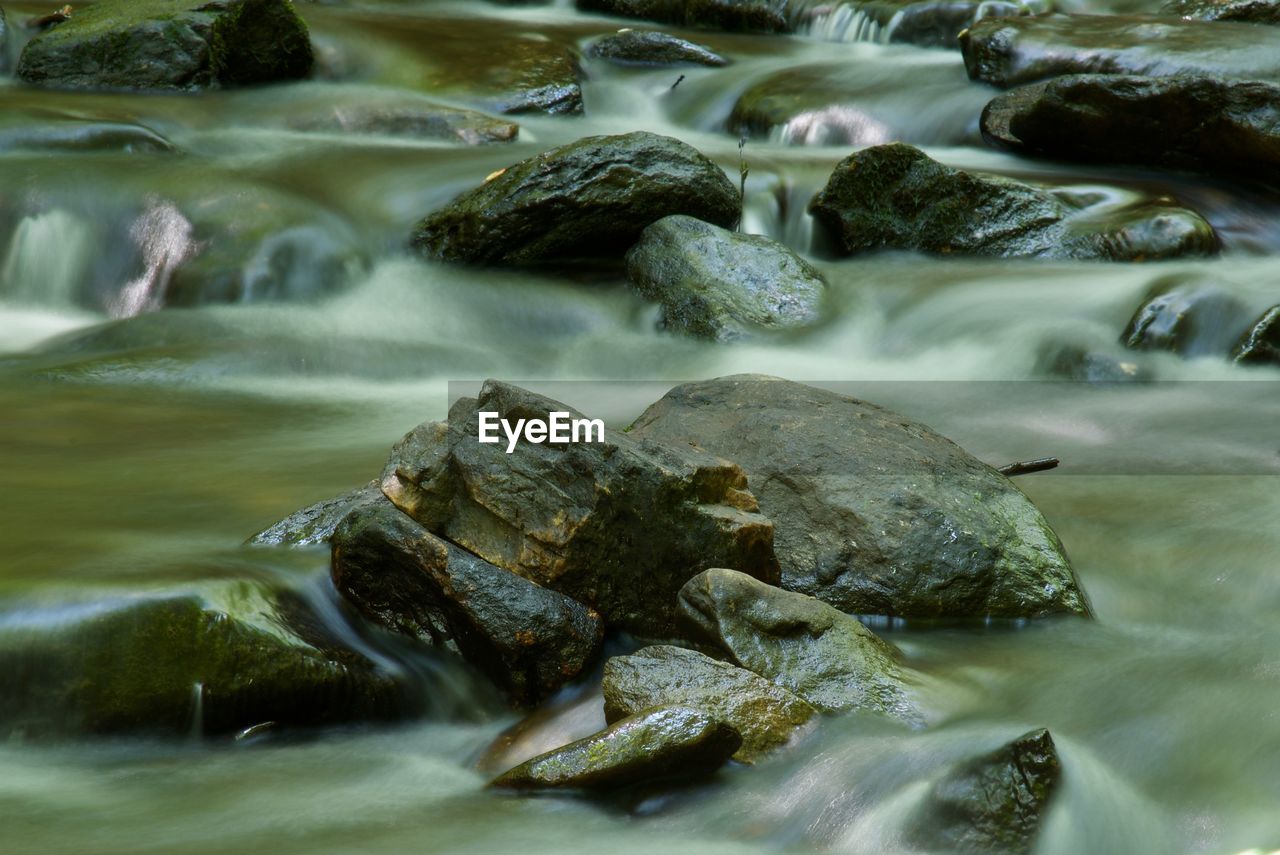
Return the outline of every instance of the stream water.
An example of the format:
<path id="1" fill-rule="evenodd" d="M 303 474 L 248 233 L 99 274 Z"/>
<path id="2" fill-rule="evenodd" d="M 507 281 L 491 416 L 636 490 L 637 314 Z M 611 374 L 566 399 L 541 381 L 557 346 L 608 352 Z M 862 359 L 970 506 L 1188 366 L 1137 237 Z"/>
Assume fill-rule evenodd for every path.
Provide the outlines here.
<path id="1" fill-rule="evenodd" d="M 991 464 L 1055 454 L 1063 467 L 1018 480 L 1064 541 L 1099 618 L 1009 627 L 887 627 L 915 667 L 953 686 L 935 726 L 909 735 L 856 717 L 834 719 L 774 763 L 728 770 L 706 785 L 630 805 L 494 795 L 473 765 L 486 743 L 513 721 L 468 674 L 426 662 L 421 683 L 438 715 L 419 723 L 242 746 L 115 741 L 0 745 L 0 852 L 802 852 L 883 853 L 901 849 L 900 826 L 932 772 L 1035 727 L 1050 727 L 1063 754 L 1067 781 L 1040 839 L 1038 853 L 1229 853 L 1280 848 L 1280 481 L 1280 372 L 1122 349 L 1117 336 L 1153 281 L 1169 275 L 1209 275 L 1258 312 L 1280 298 L 1280 205 L 1245 188 L 1138 170 L 1068 167 L 1019 160 L 982 148 L 975 119 L 992 91 L 967 80 L 958 52 L 851 40 L 874 32 L 830 15 L 808 35 L 755 37 L 699 32 L 691 36 L 734 59 L 727 69 L 631 70 L 585 61 L 584 117 L 521 116 L 518 142 L 477 147 L 287 130 L 294 111 L 417 92 L 468 106 L 470 82 L 510 39 L 580 44 L 620 25 L 558 3 L 540 7 L 421 1 L 299 4 L 333 79 L 192 97 L 46 92 L 0 78 L 0 619 L 36 619 L 59 603 L 227 576 L 266 577 L 320 590 L 327 552 L 245 549 L 244 538 L 304 504 L 344 491 L 378 473 L 390 444 L 414 424 L 443 416 L 450 380 L 653 381 L 645 384 L 563 386 L 564 398 L 621 426 L 673 382 L 746 371 L 831 383 L 928 423 Z M 940 260 L 905 254 L 817 263 L 832 284 L 838 319 L 803 338 L 729 346 L 680 339 L 654 329 L 655 312 L 617 281 L 427 265 L 403 252 L 413 222 L 494 171 L 545 148 L 589 134 L 649 130 L 682 138 L 738 175 L 739 138 L 723 129 L 737 95 L 775 70 L 820 62 L 865 85 L 865 114 L 818 117 L 747 143 L 746 228 L 809 252 L 812 233 L 804 205 L 851 146 L 822 144 L 853 127 L 861 144 L 906 138 L 946 163 L 1112 193 L 1165 193 L 1204 213 L 1224 238 L 1220 259 L 1128 265 Z M 222 221 L 253 234 L 237 291 L 181 291 L 169 273 L 197 244 L 193 222 Z M 1044 350 L 1067 343 L 1112 356 L 1159 382 L 1086 387 L 1056 382 L 1042 371 Z M 82 146 L 83 131 L 29 140 L 35 129 L 75 125 L 126 134 L 128 146 Z M 49 11 L 43 3 L 5 3 L 11 23 Z"/>

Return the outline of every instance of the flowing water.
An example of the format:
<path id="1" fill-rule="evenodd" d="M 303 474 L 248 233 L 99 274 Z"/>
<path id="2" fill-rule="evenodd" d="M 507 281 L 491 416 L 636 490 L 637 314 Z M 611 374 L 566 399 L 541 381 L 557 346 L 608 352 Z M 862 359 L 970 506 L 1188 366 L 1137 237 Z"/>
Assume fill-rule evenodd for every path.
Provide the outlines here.
<path id="1" fill-rule="evenodd" d="M 59 604 L 234 575 L 278 580 L 323 594 L 326 552 L 245 549 L 243 538 L 302 505 L 348 489 L 379 472 L 389 445 L 415 423 L 443 416 L 450 380 L 656 381 L 643 384 L 563 386 L 564 398 L 621 426 L 672 382 L 749 371 L 831 383 L 925 421 L 992 464 L 1056 454 L 1062 468 L 1018 480 L 1064 540 L 1099 619 L 1018 626 L 884 628 L 916 667 L 946 686 L 929 729 L 910 733 L 854 717 L 830 720 L 787 755 L 755 769 L 731 768 L 707 785 L 627 804 L 494 795 L 473 764 L 488 742 L 513 721 L 466 672 L 423 662 L 419 681 L 437 713 L 424 722 L 245 745 L 108 741 L 0 745 L 0 850 L 7 852 L 429 851 L 434 852 L 889 852 L 901 849 L 901 825 L 931 777 L 949 763 L 1046 725 L 1062 749 L 1067 781 L 1040 840 L 1039 853 L 1223 853 L 1280 848 L 1280 481 L 1280 371 L 1123 350 L 1116 338 L 1153 281 L 1168 275 L 1208 275 L 1257 311 L 1280 301 L 1280 204 L 1248 189 L 1150 172 L 1033 164 L 983 149 L 973 134 L 989 90 L 967 81 L 958 52 L 890 44 L 836 4 L 797 37 L 693 36 L 736 60 L 728 69 L 625 70 L 586 60 L 585 117 L 521 116 L 518 142 L 480 147 L 291 131 L 290 118 L 322 105 L 426 94 L 464 106 L 478 101 L 469 88 L 513 42 L 577 44 L 620 26 L 559 3 L 537 7 L 422 1 L 301 5 L 330 80 L 194 97 L 51 93 L 0 81 L 0 597 L 7 620 L 38 620 Z M 740 140 L 724 128 L 736 96 L 774 71 L 813 63 L 862 86 L 857 115 L 817 115 L 747 143 L 746 227 L 808 252 L 813 236 L 804 205 L 854 143 L 914 140 L 943 162 L 1099 192 L 1121 203 L 1136 193 L 1168 194 L 1206 214 L 1224 238 L 1221 259 L 1131 265 L 940 260 L 905 254 L 818 263 L 836 294 L 837 319 L 806 337 L 728 347 L 676 338 L 654 329 L 655 313 L 609 274 L 564 277 L 430 265 L 408 257 L 402 247 L 414 221 L 494 171 L 542 149 L 589 134 L 648 130 L 682 137 L 738 176 Z M 1091 387 L 1054 382 L 1042 372 L 1044 350 L 1067 343 L 1108 355 L 1158 382 Z M 209 222 L 246 237 L 229 281 L 192 285 L 174 273 L 199 248 Z M 11 23 L 46 11 L 47 4 L 7 3 Z"/>

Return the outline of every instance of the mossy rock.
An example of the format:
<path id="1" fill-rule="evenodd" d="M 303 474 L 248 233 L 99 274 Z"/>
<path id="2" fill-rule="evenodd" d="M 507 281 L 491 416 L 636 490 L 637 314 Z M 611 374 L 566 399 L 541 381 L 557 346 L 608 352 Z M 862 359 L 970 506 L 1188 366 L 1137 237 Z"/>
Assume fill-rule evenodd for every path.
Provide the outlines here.
<path id="1" fill-rule="evenodd" d="M 16 69 L 19 77 L 29 83 L 53 87 L 138 90 L 196 90 L 304 78 L 310 73 L 313 61 L 309 32 L 289 0 L 103 0 L 77 9 L 69 20 L 52 26 L 31 40 L 24 49 Z"/>

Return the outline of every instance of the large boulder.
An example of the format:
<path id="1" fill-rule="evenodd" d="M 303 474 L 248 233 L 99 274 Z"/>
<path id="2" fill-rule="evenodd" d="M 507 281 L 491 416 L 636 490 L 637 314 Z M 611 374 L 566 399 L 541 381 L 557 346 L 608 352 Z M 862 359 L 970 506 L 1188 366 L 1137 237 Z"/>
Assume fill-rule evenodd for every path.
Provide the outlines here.
<path id="1" fill-rule="evenodd" d="M 705 156 L 679 140 L 640 131 L 619 136 L 587 137 L 514 164 L 423 220 L 415 229 L 411 245 L 426 257 L 445 261 L 521 265 L 559 259 L 619 257 L 633 244 L 648 225 L 670 214 L 685 214 L 726 227 L 739 217 L 740 195 L 723 171 Z"/>
<path id="2" fill-rule="evenodd" d="M 920 717 L 906 690 L 904 672 L 897 662 L 899 652 L 852 617 L 808 595 L 785 591 L 729 569 L 711 569 L 690 580 L 680 592 L 681 619 L 691 637 L 724 652 L 732 662 L 772 681 L 824 712 L 840 712 L 859 709 L 882 713 L 915 723 Z"/>
<path id="3" fill-rule="evenodd" d="M 1026 734 L 991 753 L 960 764 L 936 782 L 908 825 L 912 843 L 925 850 L 964 853 L 1030 853 L 1034 848 L 1044 815 L 1058 786 L 1062 767 L 1049 731 L 1041 729 Z"/>
<path id="4" fill-rule="evenodd" d="M 704 776 L 722 767 L 742 745 L 742 737 L 729 725 L 705 712 L 681 706 L 666 706 L 644 711 L 617 721 L 603 731 L 531 759 L 497 777 L 490 786 L 506 789 L 562 789 L 603 790 L 656 781 Z"/>
<path id="5" fill-rule="evenodd" d="M 629 435 L 673 444 L 696 442 L 701 449 L 736 461 L 746 471 L 763 510 L 776 523 L 775 548 L 782 567 L 782 587 L 816 597 L 847 613 L 927 618 L 1035 617 L 1056 614 L 1089 614 L 1089 607 L 1056 535 L 1031 502 L 1007 479 L 928 427 L 876 406 L 840 394 L 784 380 L 758 376 L 739 376 L 677 386 L 638 418 Z"/>
<path id="6" fill-rule="evenodd" d="M 304 78 L 311 72 L 313 57 L 308 30 L 289 0 L 102 0 L 76 9 L 71 19 L 47 29 L 28 42 L 20 58 L 16 74 L 27 82 L 51 87 L 156 90 L 194 90 Z"/>
<path id="7" fill-rule="evenodd" d="M 1267 365 L 1280 366 L 1280 304 L 1269 309 L 1245 332 L 1232 354 L 1233 359 L 1237 364 L 1252 365 Z"/>
<path id="8" fill-rule="evenodd" d="M 1174 15 L 1183 18 L 1210 21 L 1231 21 L 1260 24 L 1280 24 L 1280 3 L 1275 0 L 1170 0 L 1160 7 L 1161 14 Z"/>
<path id="9" fill-rule="evenodd" d="M 1022 153 L 1089 162 L 1164 166 L 1201 172 L 1242 175 L 1252 180 L 1280 180 L 1280 123 L 1276 118 L 1280 86 L 1257 81 L 1225 80 L 1202 75 L 1153 78 L 1117 75 L 1070 75 L 1010 91 L 992 100 L 982 114 L 982 131 L 990 142 Z"/>
<path id="10" fill-rule="evenodd" d="M 799 730 L 813 718 L 817 711 L 807 702 L 752 672 L 687 649 L 668 646 L 651 646 L 631 655 L 614 657 L 605 663 L 603 687 L 606 719 L 612 723 L 656 706 L 669 705 L 686 706 L 701 710 L 726 723 L 740 734 L 743 743 L 733 756 L 738 761 L 751 763 L 791 741 Z"/>
<path id="11" fill-rule="evenodd" d="M 631 284 L 641 295 L 662 305 L 662 323 L 667 329 L 706 339 L 729 340 L 771 331 L 797 330 L 813 326 L 823 319 L 827 287 L 823 274 L 791 250 L 768 237 L 732 232 L 681 214 L 661 219 L 644 230 L 638 243 L 626 254 L 626 267 Z"/>
<path id="12" fill-rule="evenodd" d="M 891 144 L 860 150 L 839 163 L 825 186 L 812 200 L 808 209 L 842 252 L 850 254 L 879 249 L 914 250 L 932 254 L 1056 259 L 1147 260 L 1216 253 L 1219 244 L 1212 226 L 1197 213 L 1163 201 L 1133 204 L 1122 208 L 1081 206 L 1076 198 L 1000 177 L 972 174 L 937 163 L 914 146 Z"/>
<path id="13" fill-rule="evenodd" d="M 790 32 L 791 27 L 787 15 L 789 0 L 575 0 L 579 11 L 597 12 L 623 17 L 642 19 L 679 26 L 739 32 L 778 33 Z"/>
<path id="14" fill-rule="evenodd" d="M 717 67 L 728 65 L 727 60 L 706 46 L 688 41 L 666 33 L 625 29 L 614 35 L 601 38 L 591 43 L 586 52 L 588 56 L 621 65 L 657 66 L 694 65 Z"/>
<path id="15" fill-rule="evenodd" d="M 331 575 L 338 592 L 367 618 L 391 630 L 458 652 L 504 691 L 517 704 L 531 704 L 545 698 L 592 663 L 599 650 L 603 632 L 599 615 L 564 595 L 546 589 L 437 538 L 386 500 L 352 510 L 333 533 Z"/>
<path id="16" fill-rule="evenodd" d="M 1121 335 L 1120 341 L 1125 347 L 1135 350 L 1158 350 L 1172 352 L 1184 357 L 1219 356 L 1226 354 L 1240 337 L 1249 320 L 1249 307 L 1220 283 L 1211 278 L 1176 276 L 1163 277 L 1153 283 Z"/>
<path id="17" fill-rule="evenodd" d="M 1275 30 L 1250 24 L 1102 15 L 1046 16 L 1042 17 L 989 18 L 979 22 L 960 35 L 960 43 L 969 76 L 1004 88 L 1066 74 L 1100 73 L 1161 77 L 1191 74 L 1226 79 L 1235 78 L 1280 81 L 1280 43 Z"/>
<path id="18" fill-rule="evenodd" d="M 298 598 L 247 581 L 210 586 L 197 592 L 114 599 L 58 608 L 34 609 L 0 617 L 0 730 L 16 736 L 83 734 L 223 735 L 268 722 L 283 726 L 325 725 L 360 720 L 392 718 L 407 711 L 406 698 L 395 675 L 336 641 Z"/>
<path id="19" fill-rule="evenodd" d="M 451 408 L 448 428 L 427 425 L 411 433 L 397 448 L 382 485 L 388 497 L 425 527 L 490 562 L 598 609 L 610 626 L 656 638 L 673 637 L 677 593 L 688 579 L 711 566 L 732 566 L 770 583 L 778 579 L 771 522 L 759 512 L 739 466 L 690 448 L 684 441 L 668 445 L 636 439 L 618 431 L 584 428 L 577 442 L 509 442 L 498 429 L 499 442 L 480 443 L 479 413 L 488 412 L 514 426 L 519 419 L 549 422 L 554 411 L 567 424 L 585 417 L 565 405 L 508 384 L 488 380 L 477 399 L 461 399 Z"/>

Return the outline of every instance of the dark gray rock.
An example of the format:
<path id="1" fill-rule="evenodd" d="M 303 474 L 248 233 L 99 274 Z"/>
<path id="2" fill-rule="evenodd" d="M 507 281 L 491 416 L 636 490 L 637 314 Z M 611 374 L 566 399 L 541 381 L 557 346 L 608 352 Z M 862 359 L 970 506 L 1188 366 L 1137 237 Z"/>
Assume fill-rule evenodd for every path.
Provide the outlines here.
<path id="1" fill-rule="evenodd" d="M 1274 306 L 1267 311 L 1243 336 L 1233 352 L 1232 357 L 1237 364 L 1252 365 L 1267 365 L 1280 366 L 1280 306 Z"/>
<path id="2" fill-rule="evenodd" d="M 643 19 L 680 26 L 736 32 L 779 33 L 790 32 L 791 26 L 787 16 L 788 0 L 575 0 L 579 11 L 597 12 L 623 17 Z"/>
<path id="3" fill-rule="evenodd" d="M 1050 342 L 1041 348 L 1036 364 L 1036 372 L 1077 382 L 1103 384 L 1127 382 L 1148 382 L 1155 378 L 1152 373 L 1136 362 L 1120 360 L 1103 351 L 1091 349 L 1081 344 L 1062 342 Z"/>
<path id="4" fill-rule="evenodd" d="M 739 193 L 721 169 L 683 141 L 644 132 L 623 135 L 587 137 L 513 165 L 424 219 L 416 228 L 411 245 L 427 258 L 460 262 L 518 265 L 561 259 L 618 257 L 630 247 L 649 224 L 671 214 L 686 214 L 719 225 L 731 225 L 739 218 Z"/>
<path id="5" fill-rule="evenodd" d="M 1209 223 L 1193 211 L 1160 201 L 1100 210 L 1077 206 L 1073 200 L 1036 187 L 995 176 L 982 176 L 947 167 L 907 144 L 890 144 L 857 151 L 838 165 L 824 188 L 813 199 L 808 209 L 842 252 L 851 254 L 879 249 L 914 250 L 932 254 L 1056 259 L 1147 260 L 1216 253 L 1218 238 Z"/>
<path id="6" fill-rule="evenodd" d="M 705 712 L 681 706 L 665 706 L 619 720 L 601 732 L 534 758 L 502 774 L 491 783 L 493 787 L 507 789 L 561 789 L 605 790 L 649 782 L 706 776 L 723 766 L 742 745 L 742 737 L 732 727 Z"/>
<path id="7" fill-rule="evenodd" d="M 10 66 L 10 38 L 8 28 L 7 19 L 3 8 L 0 8 L 0 73 L 8 73 Z"/>
<path id="8" fill-rule="evenodd" d="M 926 850 L 964 853 L 1030 853 L 1034 848 L 1044 815 L 1059 784 L 1062 767 L 1049 731 L 1042 729 L 1028 733 L 990 754 L 967 762 L 952 770 L 936 783 L 908 826 L 913 843 Z"/>
<path id="9" fill-rule="evenodd" d="M 666 328 L 701 338 L 724 341 L 771 331 L 796 330 L 813 326 L 823 319 L 827 286 L 823 275 L 789 248 L 767 237 L 732 232 L 687 216 L 677 215 L 661 219 L 646 228 L 637 244 L 626 255 L 627 274 L 634 288 L 643 296 L 662 305 L 662 323 Z"/>
<path id="10" fill-rule="evenodd" d="M 354 509 L 335 530 L 332 539 L 331 577 L 339 593 L 367 618 L 387 628 L 457 652 L 488 677 L 518 705 L 534 704 L 583 672 L 598 654 L 603 632 L 600 616 L 581 604 L 502 569 L 436 537 L 390 503 L 385 501 Z"/>
<path id="11" fill-rule="evenodd" d="M 628 30 L 593 41 L 587 48 L 587 55 L 622 65 L 660 66 L 681 65 L 696 65 L 718 67 L 727 65 L 728 61 L 707 47 L 661 32 Z"/>
<path id="12" fill-rule="evenodd" d="M 252 536 L 247 542 L 252 545 L 269 546 L 311 546 L 327 543 L 338 524 L 355 509 L 386 502 L 378 483 L 374 481 L 353 491 L 315 503 L 294 513 Z"/>
<path id="13" fill-rule="evenodd" d="M 1161 166 L 1272 181 L 1280 180 L 1280 122 L 1276 112 L 1280 99 L 1280 86 L 1269 83 L 1190 76 L 1151 78 L 1117 75 L 1069 75 L 1011 91 L 994 99 L 982 113 L 983 135 L 994 144 L 1022 153 L 1076 161 Z"/>
<path id="14" fill-rule="evenodd" d="M 568 406 L 507 384 L 488 380 L 477 399 L 461 399 L 452 407 L 444 444 L 431 443 L 442 431 L 432 424 L 412 433 L 398 448 L 383 483 L 388 497 L 425 527 L 491 562 L 597 609 L 611 626 L 659 639 L 673 636 L 677 593 L 688 579 L 710 566 L 733 566 L 769 582 L 778 580 L 771 521 L 759 514 L 742 471 L 734 464 L 689 448 L 686 443 L 665 445 L 606 430 L 602 442 L 532 443 L 521 440 L 509 454 L 505 442 L 479 443 L 479 412 L 493 412 L 503 419 L 548 419 L 551 412 L 565 413 L 565 420 L 584 418 Z"/>
<path id="15" fill-rule="evenodd" d="M 1130 349 L 1170 351 L 1184 357 L 1217 356 L 1226 354 L 1238 340 L 1249 319 L 1248 307 L 1216 281 L 1195 277 L 1172 276 L 1159 279 L 1153 284 L 1121 335 L 1121 343 Z"/>
<path id="16" fill-rule="evenodd" d="M 603 686 L 606 720 L 615 722 L 656 706 L 669 705 L 686 706 L 701 710 L 726 723 L 740 734 L 743 743 L 733 756 L 740 762 L 751 763 L 791 741 L 797 733 L 816 713 L 813 707 L 798 697 L 751 672 L 686 649 L 668 646 L 650 646 L 631 655 L 615 657 L 605 663 Z"/>
<path id="17" fill-rule="evenodd" d="M 775 547 L 782 569 L 782 587 L 817 597 L 847 613 L 929 618 L 1035 617 L 1056 614 L 1089 614 L 1089 608 L 1056 535 L 1030 501 L 1009 480 L 925 426 L 865 402 L 798 383 L 759 376 L 740 376 L 678 386 L 647 410 L 632 427 L 631 436 L 674 444 L 696 442 L 699 448 L 739 462 L 757 493 L 762 511 L 776 522 Z"/>
<path id="18" fill-rule="evenodd" d="M 1280 82 L 1280 35 L 1274 30 L 1249 24 L 1103 15 L 1045 16 L 1041 17 L 991 18 L 979 22 L 960 35 L 960 42 L 969 77 L 1005 88 L 1066 74 L 1120 74 L 1153 77 L 1196 75 L 1225 79 L 1236 78 Z"/>
<path id="19" fill-rule="evenodd" d="M 63 88 L 166 90 L 195 90 L 223 86 L 236 86 L 307 77 L 314 60 L 308 30 L 289 0 L 103 0 L 77 9 L 69 20 L 46 29 L 27 44 L 17 65 L 17 75 L 28 83 Z"/>
<path id="20" fill-rule="evenodd" d="M 1162 14 L 1173 15 L 1183 18 L 1210 21 L 1231 21 L 1260 24 L 1280 24 L 1280 3 L 1275 0 L 1170 0 L 1159 9 Z"/>

